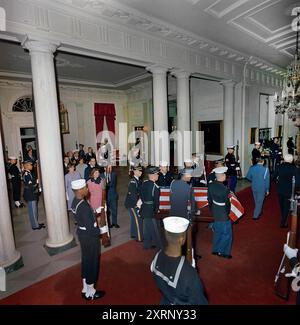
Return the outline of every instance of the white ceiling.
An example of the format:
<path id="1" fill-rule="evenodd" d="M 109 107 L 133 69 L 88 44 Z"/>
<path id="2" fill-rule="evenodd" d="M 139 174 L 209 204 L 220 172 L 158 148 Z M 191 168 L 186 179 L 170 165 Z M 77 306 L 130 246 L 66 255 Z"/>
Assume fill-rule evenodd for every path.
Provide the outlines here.
<path id="1" fill-rule="evenodd" d="M 131 16 L 135 16 L 139 13 L 143 14 L 144 20 L 148 15 L 149 20 L 149 24 L 144 24 L 144 29 L 151 31 L 151 20 L 156 19 L 155 24 L 161 23 L 160 27 L 164 36 L 172 35 L 171 29 L 175 26 L 211 41 L 252 56 L 258 57 L 268 62 L 279 66 L 284 67 L 291 61 L 295 46 L 295 34 L 291 27 L 292 20 L 296 17 L 291 16 L 292 8 L 299 7 L 299 0 L 178 0 L 91 0 L 96 8 L 103 3 L 120 8 L 122 11 L 119 16 L 130 23 Z M 89 1 L 85 0 L 74 0 L 71 2 L 83 3 Z"/>
<path id="2" fill-rule="evenodd" d="M 58 52 L 55 58 L 57 74 L 60 81 L 70 84 L 91 85 L 89 86 L 119 89 L 126 89 L 140 80 L 151 76 L 144 68 L 118 63 L 66 53 Z M 0 41 L 0 78 L 26 79 L 31 78 L 30 58 L 29 53 L 22 48 L 19 44 L 2 41 Z"/>

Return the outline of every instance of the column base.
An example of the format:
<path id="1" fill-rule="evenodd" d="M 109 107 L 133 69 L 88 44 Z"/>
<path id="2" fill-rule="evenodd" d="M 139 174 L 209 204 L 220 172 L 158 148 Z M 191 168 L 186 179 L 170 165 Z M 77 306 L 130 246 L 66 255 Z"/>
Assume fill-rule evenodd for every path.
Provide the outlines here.
<path id="1" fill-rule="evenodd" d="M 21 254 L 20 256 L 16 261 L 9 265 L 4 267 L 4 269 L 6 273 L 7 274 L 17 270 L 23 267 L 24 265 L 23 260 Z"/>
<path id="2" fill-rule="evenodd" d="M 50 256 L 53 256 L 65 251 L 72 248 L 77 246 L 77 244 L 75 238 L 73 238 L 72 241 L 62 246 L 58 247 L 50 247 L 45 244 L 44 247 L 47 252 Z"/>

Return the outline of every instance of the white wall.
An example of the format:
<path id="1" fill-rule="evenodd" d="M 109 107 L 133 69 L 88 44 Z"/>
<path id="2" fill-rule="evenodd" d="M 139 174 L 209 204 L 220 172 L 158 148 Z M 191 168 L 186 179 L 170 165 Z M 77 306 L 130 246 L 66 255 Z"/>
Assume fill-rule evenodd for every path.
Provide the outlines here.
<path id="1" fill-rule="evenodd" d="M 70 133 L 63 135 L 64 151 L 73 150 L 76 144 L 83 143 L 86 150 L 89 145 L 96 150 L 96 138 L 94 112 L 94 103 L 114 103 L 116 111 L 116 119 L 115 123 L 116 133 L 116 145 L 118 145 L 118 122 L 126 122 L 127 96 L 123 91 L 113 91 L 100 89 L 98 90 L 77 89 L 62 86 L 60 89 L 60 99 L 68 110 Z M 19 98 L 26 95 L 31 95 L 31 83 L 25 83 L 11 82 L 5 86 L 2 82 L 0 86 L 0 100 L 1 114 L 4 138 L 4 142 L 8 149 L 9 155 L 14 155 L 18 156 L 21 149 L 20 127 L 34 127 L 33 113 L 12 112 L 12 104 Z"/>

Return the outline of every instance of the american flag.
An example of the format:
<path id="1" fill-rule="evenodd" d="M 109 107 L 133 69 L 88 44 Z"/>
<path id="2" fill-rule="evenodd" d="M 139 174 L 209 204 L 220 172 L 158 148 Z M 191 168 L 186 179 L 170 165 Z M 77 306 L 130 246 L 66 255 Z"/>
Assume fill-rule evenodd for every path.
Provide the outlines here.
<path id="1" fill-rule="evenodd" d="M 229 217 L 234 222 L 238 220 L 244 213 L 244 209 L 242 205 L 235 195 L 232 193 L 230 193 L 229 197 L 231 204 L 231 209 Z M 207 187 L 194 187 L 195 200 L 197 204 L 198 209 L 204 208 L 204 207 L 208 205 L 207 196 Z M 168 187 L 164 187 L 160 188 L 160 203 L 159 210 L 163 211 L 170 210 L 170 188 Z"/>

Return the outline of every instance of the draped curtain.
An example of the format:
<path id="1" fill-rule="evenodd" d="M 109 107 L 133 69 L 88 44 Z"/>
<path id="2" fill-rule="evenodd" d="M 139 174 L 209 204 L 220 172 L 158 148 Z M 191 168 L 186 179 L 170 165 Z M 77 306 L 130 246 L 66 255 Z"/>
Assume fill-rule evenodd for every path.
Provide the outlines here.
<path id="1" fill-rule="evenodd" d="M 104 121 L 104 117 L 106 120 L 106 122 L 108 130 L 114 134 L 115 134 L 115 114 L 116 116 L 115 110 L 115 106 L 114 104 L 106 103 L 95 103 L 94 106 L 94 111 L 96 130 L 96 136 L 101 132 L 103 131 Z M 97 148 L 99 146 L 98 142 L 97 144 Z M 114 139 L 110 139 L 113 141 L 114 143 Z"/>

